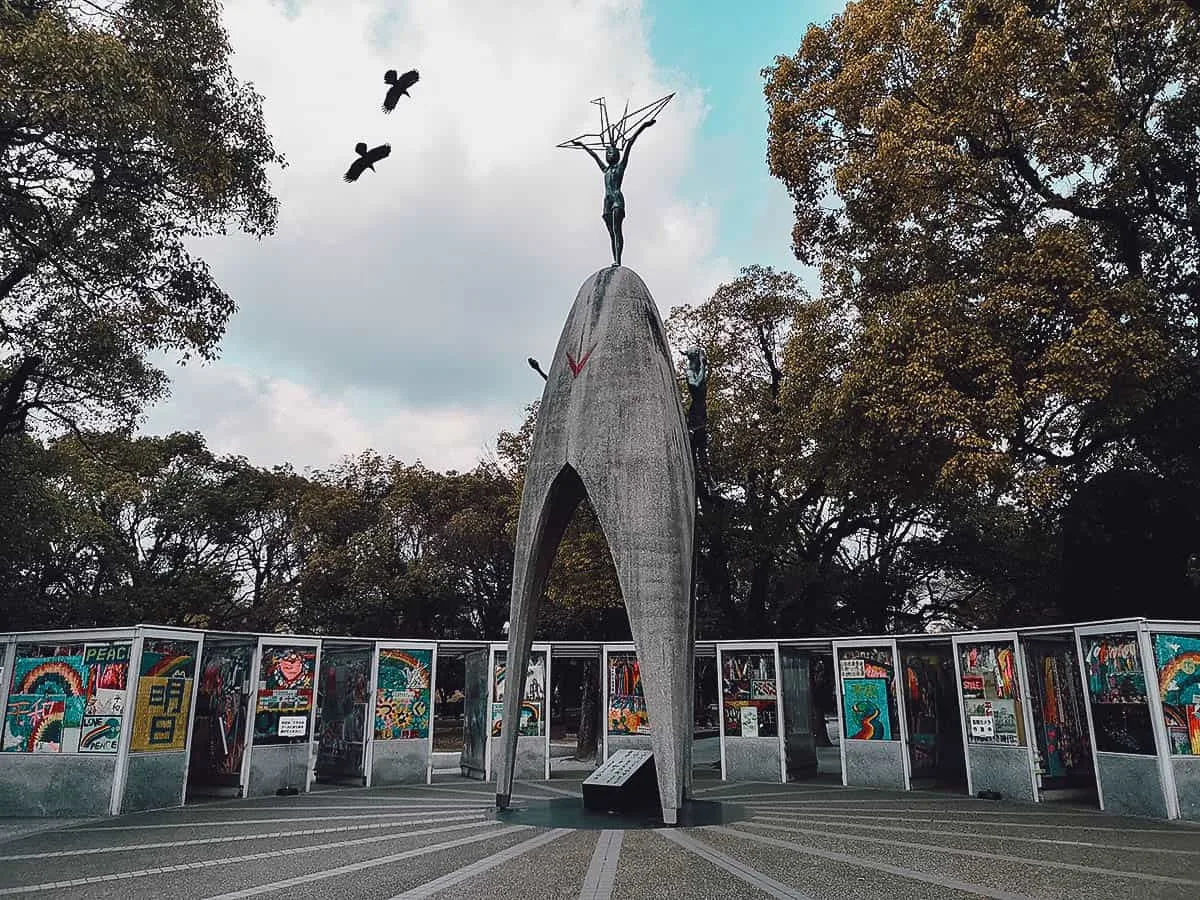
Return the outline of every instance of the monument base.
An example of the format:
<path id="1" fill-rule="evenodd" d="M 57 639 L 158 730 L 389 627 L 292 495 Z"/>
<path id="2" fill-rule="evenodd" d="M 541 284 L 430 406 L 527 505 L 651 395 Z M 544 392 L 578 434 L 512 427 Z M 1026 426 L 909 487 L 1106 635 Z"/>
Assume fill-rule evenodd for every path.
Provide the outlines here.
<path id="1" fill-rule="evenodd" d="M 667 827 L 699 827 L 728 824 L 748 820 L 753 814 L 750 809 L 731 802 L 699 800 L 685 800 L 681 809 L 675 810 L 677 822 L 664 822 L 661 816 L 662 809 L 658 803 L 630 812 L 605 811 L 585 809 L 577 798 L 556 798 L 543 801 L 523 801 L 513 800 L 507 808 L 490 810 L 490 818 L 508 825 L 526 825 L 541 828 L 566 828 L 576 830 L 652 830 Z"/>

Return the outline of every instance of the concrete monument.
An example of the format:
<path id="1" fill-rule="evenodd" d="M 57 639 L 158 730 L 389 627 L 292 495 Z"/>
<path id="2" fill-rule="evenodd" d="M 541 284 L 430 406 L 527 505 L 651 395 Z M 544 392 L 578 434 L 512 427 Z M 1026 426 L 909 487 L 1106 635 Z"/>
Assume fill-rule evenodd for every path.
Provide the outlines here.
<path id="1" fill-rule="evenodd" d="M 566 525 L 581 498 L 589 498 L 609 544 L 636 644 L 651 726 L 651 741 L 664 823 L 675 824 L 691 781 L 694 611 L 692 596 L 692 555 L 695 508 L 695 479 L 687 427 L 660 314 L 642 279 L 627 267 L 602 268 L 583 283 L 568 317 L 550 365 L 532 442 L 518 522 L 507 659 L 511 672 L 525 672 L 547 575 Z M 521 692 L 505 692 L 496 805 L 508 807 L 514 769 Z"/>
<path id="2" fill-rule="evenodd" d="M 601 130 L 558 145 L 586 150 L 605 173 L 605 215 L 614 264 L 592 275 L 581 287 L 564 327 L 547 376 L 527 466 L 517 532 L 507 658 L 510 672 L 525 672 L 547 575 L 571 515 L 584 496 L 590 500 L 609 544 L 638 652 L 651 729 L 651 742 L 664 823 L 675 824 L 691 782 L 694 613 L 692 593 L 692 556 L 695 509 L 695 476 L 685 420 L 660 314 L 645 284 L 632 270 L 622 267 L 624 200 L 621 188 L 632 145 L 670 100 L 673 93 L 610 123 L 603 98 L 599 99 Z M 515 770 L 521 697 L 519 688 L 505 694 L 497 788 L 497 807 L 507 808 Z"/>

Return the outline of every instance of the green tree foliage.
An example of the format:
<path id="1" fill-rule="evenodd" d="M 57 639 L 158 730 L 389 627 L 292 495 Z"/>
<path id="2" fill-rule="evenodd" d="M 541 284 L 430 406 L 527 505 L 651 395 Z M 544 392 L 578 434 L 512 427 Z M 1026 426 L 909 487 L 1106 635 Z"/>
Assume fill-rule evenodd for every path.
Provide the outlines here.
<path id="1" fill-rule="evenodd" d="M 236 457 L 216 458 L 197 433 L 131 439 L 117 433 L 86 433 L 86 442 L 68 435 L 43 448 L 26 439 L 4 450 L 6 519 L 0 524 L 0 543 L 15 549 L 0 561 L 6 573 L 0 592 L 1 628 L 100 626 L 152 622 L 214 628 L 272 629 L 293 621 L 293 582 L 298 573 L 292 526 L 306 483 L 286 469 L 263 471 Z"/>
<path id="2" fill-rule="evenodd" d="M 282 162 L 264 128 L 260 97 L 231 72 L 229 47 L 216 0 L 29 0 L 0 3 L 0 438 L 22 430 L 30 413 L 52 426 L 87 427 L 108 422 L 126 423 L 167 390 L 167 377 L 152 362 L 160 351 L 211 359 L 235 305 L 185 245 L 189 238 L 223 232 L 230 224 L 258 237 L 273 231 L 278 208 L 267 181 L 267 168 Z"/>
<path id="3" fill-rule="evenodd" d="M 53 461 L 40 443 L 20 434 L 10 441 L 0 442 L 0 526 L 0 629 L 28 623 L 59 622 L 55 612 L 45 609 L 47 584 L 55 579 L 55 542 L 64 531 L 64 512 L 62 500 L 49 481 L 53 471 Z"/>
<path id="4" fill-rule="evenodd" d="M 831 629 L 879 631 L 907 624 L 915 564 L 905 550 L 920 506 L 878 485 L 879 470 L 866 479 L 848 478 L 848 468 L 863 466 L 856 447 L 846 439 L 846 422 L 831 416 L 829 406 L 840 388 L 849 329 L 839 308 L 810 297 L 794 275 L 752 265 L 696 307 L 676 307 L 667 321 L 672 340 L 680 347 L 696 344 L 705 347 L 711 369 L 708 400 L 712 486 L 700 485 L 698 588 L 701 633 L 715 636 L 810 632 Z"/>
<path id="5" fill-rule="evenodd" d="M 768 163 L 795 200 L 794 247 L 799 260 L 819 267 L 824 298 L 846 327 L 837 344 L 836 382 L 812 397 L 819 416 L 836 423 L 841 492 L 872 489 L 924 508 L 929 518 L 913 537 L 929 563 L 959 575 L 951 594 L 987 605 L 1018 593 L 1037 539 L 1055 550 L 1064 509 L 1081 484 L 1117 467 L 1167 475 L 1184 492 L 1200 486 L 1200 456 L 1195 451 L 1200 244 L 1200 15 L 1181 0 L 1028 3 L 1020 0 L 886 1 L 849 4 L 843 14 L 809 30 L 796 56 L 781 58 L 764 72 L 770 113 Z M 1043 602 L 1058 562 L 1044 559 Z M 1186 552 L 1169 566 L 1182 578 Z"/>
<path id="6" fill-rule="evenodd" d="M 520 472 L 524 465 L 518 435 L 502 435 L 498 457 L 470 472 L 439 472 L 368 452 L 325 471 L 299 476 L 286 466 L 262 469 L 237 456 L 215 456 L 198 433 L 134 438 L 116 431 L 61 436 L 45 446 L 25 435 L 0 446 L 0 500 L 7 514 L 0 522 L 0 630 L 158 622 L 219 629 L 298 630 L 346 634 L 503 639 L 509 611 Z M 542 623 L 544 635 L 589 638 L 599 629 L 615 639 L 629 636 L 608 548 L 590 509 L 582 507 L 562 544 Z"/>
<path id="7" fill-rule="evenodd" d="M 510 519 L 512 484 L 484 466 L 471 473 L 439 473 L 367 452 L 317 475 L 298 522 L 303 565 L 299 589 L 299 617 L 319 630 L 336 633 L 502 638 L 511 587 L 512 548 Z"/>

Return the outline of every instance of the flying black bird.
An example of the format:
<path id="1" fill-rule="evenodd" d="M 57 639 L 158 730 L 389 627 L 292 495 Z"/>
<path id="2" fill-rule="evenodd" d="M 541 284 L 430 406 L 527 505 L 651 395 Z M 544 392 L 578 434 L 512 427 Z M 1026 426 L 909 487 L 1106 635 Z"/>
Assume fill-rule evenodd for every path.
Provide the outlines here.
<path id="1" fill-rule="evenodd" d="M 382 107 L 387 114 L 393 111 L 402 95 L 411 97 L 407 90 L 419 80 L 418 70 L 411 70 L 399 76 L 395 70 L 387 70 L 383 81 L 391 86 L 386 95 Z"/>
<path id="2" fill-rule="evenodd" d="M 368 168 L 375 172 L 374 163 L 386 158 L 391 152 L 390 144 L 384 144 L 369 150 L 364 142 L 359 142 L 355 147 L 355 152 L 360 156 L 352 164 L 344 176 L 345 182 L 354 182 Z"/>
<path id="3" fill-rule="evenodd" d="M 526 360 L 531 367 L 542 376 L 544 380 L 548 380 L 547 374 L 541 369 L 540 365 L 536 359 L 531 357 Z"/>

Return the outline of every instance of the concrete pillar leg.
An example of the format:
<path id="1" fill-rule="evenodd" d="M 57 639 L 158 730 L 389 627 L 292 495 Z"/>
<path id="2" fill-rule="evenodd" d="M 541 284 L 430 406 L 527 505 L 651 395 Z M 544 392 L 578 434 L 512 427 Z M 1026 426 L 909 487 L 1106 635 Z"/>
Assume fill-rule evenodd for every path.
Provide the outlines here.
<path id="1" fill-rule="evenodd" d="M 665 823 L 674 824 L 688 788 L 694 718 L 693 653 L 692 644 L 694 609 L 691 599 L 692 518 L 686 491 L 663 490 L 652 504 L 614 507 L 608 499 L 638 494 L 636 485 L 621 483 L 626 479 L 671 486 L 667 473 L 683 466 L 682 461 L 665 459 L 660 471 L 630 470 L 606 473 L 605 494 L 591 490 L 589 474 L 583 475 L 615 563 L 637 653 L 650 722 L 650 732 Z"/>
<path id="2" fill-rule="evenodd" d="M 538 611 L 549 570 L 566 527 L 584 492 L 577 474 L 568 465 L 547 485 L 527 483 L 523 494 L 514 561 L 513 583 L 506 662 L 506 686 L 502 719 L 501 750 L 497 773 L 497 808 L 507 808 L 510 800 L 515 764 L 520 713 L 532 641 L 536 628 Z M 526 515 L 526 500 L 531 505 L 541 499 L 530 515 Z"/>

